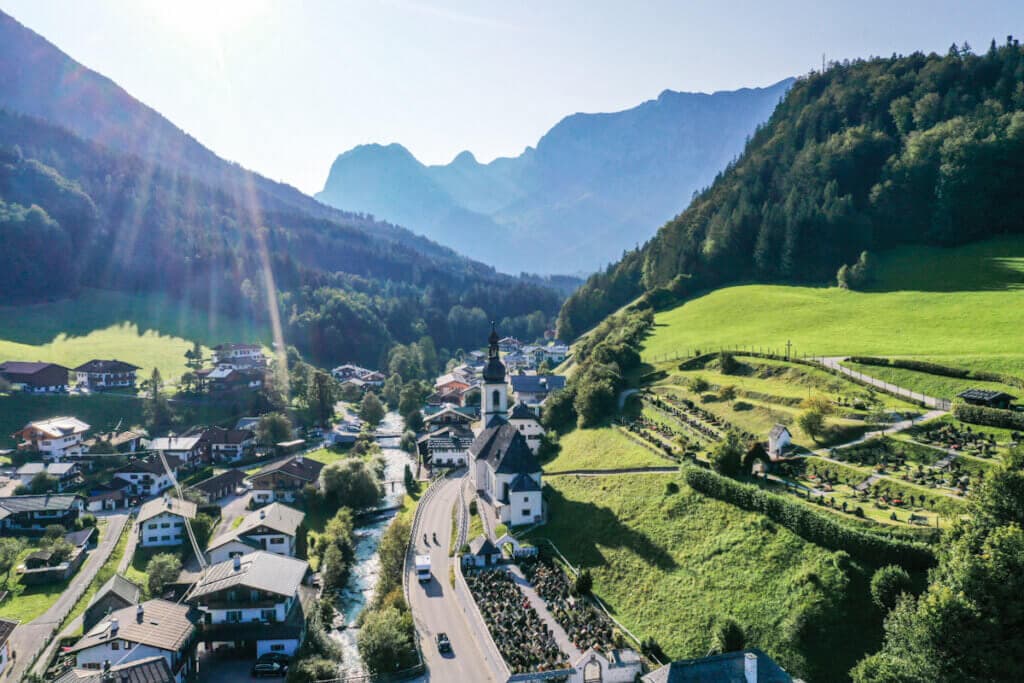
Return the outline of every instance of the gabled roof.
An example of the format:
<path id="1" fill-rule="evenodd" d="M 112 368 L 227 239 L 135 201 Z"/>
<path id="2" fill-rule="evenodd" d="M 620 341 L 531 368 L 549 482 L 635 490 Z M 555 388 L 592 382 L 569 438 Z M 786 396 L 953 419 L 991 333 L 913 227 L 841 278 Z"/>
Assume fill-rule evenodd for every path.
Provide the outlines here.
<path id="1" fill-rule="evenodd" d="M 80 547 L 86 545 L 97 532 L 95 527 L 86 527 L 80 530 L 67 533 L 62 537 L 74 547 Z"/>
<path id="2" fill-rule="evenodd" d="M 195 448 L 202 437 L 196 435 L 194 436 L 180 436 L 162 437 L 151 439 L 148 444 L 148 449 L 156 451 L 190 451 Z"/>
<path id="3" fill-rule="evenodd" d="M 787 427 L 781 424 L 777 424 L 773 426 L 770 432 L 770 438 L 775 439 L 781 437 L 783 433 L 791 435 Z"/>
<path id="4" fill-rule="evenodd" d="M 526 474 L 519 474 L 513 480 L 510 486 L 510 491 L 522 493 L 540 491 L 541 489 L 540 485 L 530 476 Z"/>
<path id="5" fill-rule="evenodd" d="M 968 401 L 977 401 L 988 402 L 1000 399 L 1004 399 L 1012 401 L 1016 399 L 1016 397 L 1001 391 L 972 388 L 959 393 L 958 397 L 962 398 Z"/>
<path id="6" fill-rule="evenodd" d="M 73 668 L 57 679 L 54 683 L 172 683 L 176 681 L 164 657 L 156 656 L 109 667 L 108 673 L 110 677 L 106 677 L 102 670 L 95 669 Z"/>
<path id="7" fill-rule="evenodd" d="M 201 441 L 205 443 L 214 444 L 232 444 L 236 445 L 252 439 L 256 436 L 253 431 L 249 429 L 228 429 L 216 426 L 205 430 L 201 436 Z"/>
<path id="8" fill-rule="evenodd" d="M 222 343 L 213 347 L 213 350 L 218 351 L 245 350 L 262 350 L 262 347 L 258 344 L 236 343 Z"/>
<path id="9" fill-rule="evenodd" d="M 472 554 L 480 556 L 486 556 L 490 555 L 501 554 L 501 552 L 489 539 L 484 536 L 478 536 L 470 542 L 469 546 Z"/>
<path id="10" fill-rule="evenodd" d="M 167 472 L 158 456 L 153 455 L 148 457 L 135 460 L 114 471 L 114 474 L 121 473 L 145 473 L 158 476 L 163 475 Z M 169 467 L 174 470 L 181 466 L 181 461 L 177 456 L 169 455 L 164 455 Z"/>
<path id="11" fill-rule="evenodd" d="M 95 359 L 74 368 L 75 372 L 96 373 L 124 373 L 136 371 L 139 367 L 129 363 L 118 360 L 103 360 Z"/>
<path id="12" fill-rule="evenodd" d="M 255 473 L 249 476 L 250 480 L 275 472 L 284 474 L 308 482 L 316 481 L 324 465 L 318 461 L 296 455 L 265 466 Z"/>
<path id="13" fill-rule="evenodd" d="M 118 573 L 116 573 L 99 588 L 89 603 L 89 607 L 95 604 L 108 595 L 115 595 L 127 604 L 132 605 L 137 604 L 141 596 L 141 588 L 137 585 Z"/>
<path id="14" fill-rule="evenodd" d="M 189 519 L 195 519 L 197 512 L 197 505 L 190 501 L 169 497 L 156 498 L 143 504 L 139 510 L 136 522 L 140 524 L 145 521 L 164 513 L 172 514 Z"/>
<path id="15" fill-rule="evenodd" d="M 54 367 L 68 371 L 68 368 L 57 364 L 39 361 L 35 362 L 13 361 L 7 361 L 0 364 L 0 373 L 9 373 L 17 375 L 32 375 L 49 368 Z"/>
<path id="16" fill-rule="evenodd" d="M 74 417 L 62 416 L 39 421 L 34 421 L 27 424 L 22 430 L 32 428 L 41 432 L 45 435 L 51 438 L 59 438 L 74 434 L 83 433 L 90 429 L 90 425 Z"/>
<path id="17" fill-rule="evenodd" d="M 61 512 L 70 510 L 75 506 L 76 502 L 81 500 L 81 496 L 70 494 L 43 494 L 41 495 L 21 495 L 4 497 L 0 498 L 0 508 L 5 510 L 12 514 L 24 512 Z"/>
<path id="18" fill-rule="evenodd" d="M 449 404 L 445 404 L 438 410 L 428 415 L 424 418 L 424 422 L 435 422 L 445 417 L 450 417 L 463 422 L 473 422 L 473 416 L 467 413 L 465 409 L 458 408 Z"/>
<path id="19" fill-rule="evenodd" d="M 566 384 L 566 377 L 559 375 L 548 374 L 542 375 L 522 375 L 511 375 L 511 381 L 513 392 L 541 393 L 554 391 L 563 389 Z"/>
<path id="20" fill-rule="evenodd" d="M 19 622 L 3 618 L 0 618 L 0 648 L 4 645 Z"/>
<path id="21" fill-rule="evenodd" d="M 190 607 L 161 599 L 154 599 L 141 603 L 142 611 L 140 616 L 138 609 L 139 605 L 132 605 L 113 612 L 95 626 L 74 645 L 70 648 L 70 652 L 77 652 L 99 645 L 103 645 L 114 639 L 122 639 L 168 651 L 178 651 L 186 644 L 196 630 L 192 619 L 197 616 Z M 115 621 L 118 626 L 115 634 L 113 627 Z"/>
<path id="22" fill-rule="evenodd" d="M 208 548 L 214 548 L 247 535 L 262 527 L 288 536 L 295 537 L 305 517 L 305 513 L 294 508 L 276 502 L 267 506 L 251 512 L 246 515 L 238 526 L 211 540 Z"/>
<path id="23" fill-rule="evenodd" d="M 757 669 L 757 683 L 790 683 L 793 679 L 766 654 L 755 648 L 749 648 L 743 651 L 732 652 L 700 658 L 672 662 L 642 677 L 643 683 L 709 683 L 713 681 L 717 683 L 746 683 L 745 668 L 745 659 L 749 655 L 756 659 Z"/>
<path id="24" fill-rule="evenodd" d="M 540 465 L 528 445 L 525 438 L 515 426 L 496 416 L 476 438 L 470 448 L 470 452 L 475 460 L 484 460 L 497 474 L 529 474 L 541 472 Z"/>
<path id="25" fill-rule="evenodd" d="M 16 470 L 16 475 L 23 476 L 35 475 L 44 472 L 56 477 L 64 477 L 76 470 L 77 466 L 75 463 L 39 463 L 36 462 L 24 464 Z"/>
<path id="26" fill-rule="evenodd" d="M 308 569 L 308 564 L 302 560 L 264 551 L 258 551 L 210 566 L 205 575 L 195 586 L 188 599 L 193 602 L 202 597 L 236 586 L 242 586 L 287 597 L 296 594 Z"/>
<path id="27" fill-rule="evenodd" d="M 510 414 L 510 419 L 516 420 L 531 419 L 537 422 L 537 413 L 523 402 L 519 400 L 513 407 Z"/>
<path id="28" fill-rule="evenodd" d="M 235 469 L 229 469 L 222 473 L 199 482 L 189 487 L 190 490 L 197 490 L 209 494 L 217 493 L 225 486 L 229 486 L 236 487 L 240 486 L 246 477 L 244 471 Z"/>

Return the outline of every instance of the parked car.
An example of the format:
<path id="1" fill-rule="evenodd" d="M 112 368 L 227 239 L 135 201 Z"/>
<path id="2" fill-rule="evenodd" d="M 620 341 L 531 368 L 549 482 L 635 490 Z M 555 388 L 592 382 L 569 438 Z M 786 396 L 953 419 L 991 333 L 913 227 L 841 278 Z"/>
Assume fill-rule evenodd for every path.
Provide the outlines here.
<path id="1" fill-rule="evenodd" d="M 264 677 L 286 677 L 288 669 L 286 664 L 270 661 L 257 661 L 253 666 L 251 672 L 253 677 L 259 678 Z"/>
<path id="2" fill-rule="evenodd" d="M 442 632 L 437 634 L 436 640 L 438 651 L 443 654 L 451 652 L 451 643 L 446 633 Z"/>
<path id="3" fill-rule="evenodd" d="M 275 652 L 269 652 L 261 655 L 257 658 L 257 663 L 268 662 L 275 662 L 284 665 L 288 665 L 290 662 L 290 657 L 286 654 Z"/>

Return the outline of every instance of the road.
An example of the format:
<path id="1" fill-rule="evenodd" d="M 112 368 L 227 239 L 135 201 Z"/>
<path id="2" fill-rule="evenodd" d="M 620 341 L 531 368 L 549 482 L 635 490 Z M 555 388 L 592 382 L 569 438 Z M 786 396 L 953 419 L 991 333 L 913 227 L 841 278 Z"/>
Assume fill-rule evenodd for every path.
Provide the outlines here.
<path id="1" fill-rule="evenodd" d="M 37 653 L 49 645 L 53 632 L 73 608 L 115 548 L 128 517 L 126 513 L 109 514 L 104 517 L 107 521 L 106 531 L 96 548 L 90 552 L 84 564 L 71 580 L 67 588 L 44 614 L 27 624 L 22 624 L 15 628 L 10 637 L 11 646 L 17 654 L 16 660 L 6 680 L 17 681 L 24 675 L 25 669 L 35 657 Z"/>
<path id="2" fill-rule="evenodd" d="M 428 670 L 427 679 L 443 682 L 475 682 L 493 681 L 489 669 L 476 643 L 481 634 L 474 633 L 455 598 L 454 589 L 449 582 L 449 563 L 455 560 L 448 557 L 454 509 L 459 499 L 459 490 L 463 480 L 457 477 L 444 480 L 437 485 L 438 490 L 430 497 L 423 500 L 417 529 L 414 529 L 415 552 L 419 555 L 429 551 L 433 578 L 429 583 L 421 584 L 416 581 L 414 567 L 410 568 L 409 586 L 410 604 Z M 443 656 L 436 650 L 435 637 L 438 632 L 447 633 L 452 644 L 453 653 Z M 430 546 L 424 546 L 423 534 L 428 536 Z M 436 532 L 438 543 L 433 543 L 432 537 Z"/>
<path id="3" fill-rule="evenodd" d="M 816 360 L 826 367 L 832 369 L 893 394 L 908 397 L 914 400 L 920 401 L 927 407 L 944 411 L 948 410 L 948 401 L 910 390 L 869 376 L 841 365 L 842 361 L 847 361 L 847 357 L 823 357 Z"/>
<path id="4" fill-rule="evenodd" d="M 220 523 L 211 535 L 211 538 L 215 538 L 220 535 L 230 530 L 235 519 L 245 515 L 249 510 L 247 509 L 251 493 L 248 491 L 240 495 L 233 495 L 218 502 L 222 510 Z"/>

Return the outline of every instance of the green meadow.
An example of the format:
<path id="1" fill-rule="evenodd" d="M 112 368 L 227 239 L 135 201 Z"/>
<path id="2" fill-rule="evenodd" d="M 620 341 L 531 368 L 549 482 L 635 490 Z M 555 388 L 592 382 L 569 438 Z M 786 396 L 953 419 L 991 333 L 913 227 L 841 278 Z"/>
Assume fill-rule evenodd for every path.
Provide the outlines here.
<path id="1" fill-rule="evenodd" d="M 724 347 L 784 350 L 789 340 L 797 354 L 902 356 L 925 357 L 952 364 L 953 358 L 967 358 L 971 367 L 1024 373 L 1024 351 L 1020 344 L 1020 330 L 1024 329 L 1024 237 L 993 240 L 949 249 L 921 247 L 896 249 L 876 256 L 875 279 L 868 291 L 849 291 L 834 287 L 793 286 L 753 284 L 723 288 L 656 315 L 654 331 L 645 343 L 644 360 Z"/>
<path id="2" fill-rule="evenodd" d="M 269 331 L 248 321 L 198 311 L 189 305 L 158 294 L 84 290 L 77 298 L 48 303 L 0 307 L 0 360 L 41 360 L 73 367 L 92 359 L 119 359 L 142 367 L 141 373 L 148 374 L 155 366 L 166 380 L 177 380 L 186 369 L 184 354 L 197 340 L 206 348 L 222 342 L 270 342 Z"/>

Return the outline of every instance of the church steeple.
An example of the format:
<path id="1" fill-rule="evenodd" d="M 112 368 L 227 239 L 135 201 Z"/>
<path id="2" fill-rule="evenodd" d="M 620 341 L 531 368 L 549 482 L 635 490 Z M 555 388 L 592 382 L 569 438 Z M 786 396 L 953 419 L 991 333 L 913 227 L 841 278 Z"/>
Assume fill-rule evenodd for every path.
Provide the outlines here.
<path id="1" fill-rule="evenodd" d="M 500 358 L 499 337 L 493 320 L 489 339 L 488 361 L 483 370 L 482 410 L 483 424 L 487 425 L 492 417 L 506 418 L 507 412 L 507 400 L 506 367 Z"/>
<path id="2" fill-rule="evenodd" d="M 485 383 L 505 383 L 506 366 L 500 361 L 499 341 L 499 336 L 496 330 L 495 324 L 492 320 L 492 329 L 489 338 L 488 362 L 483 371 L 483 376 Z"/>

